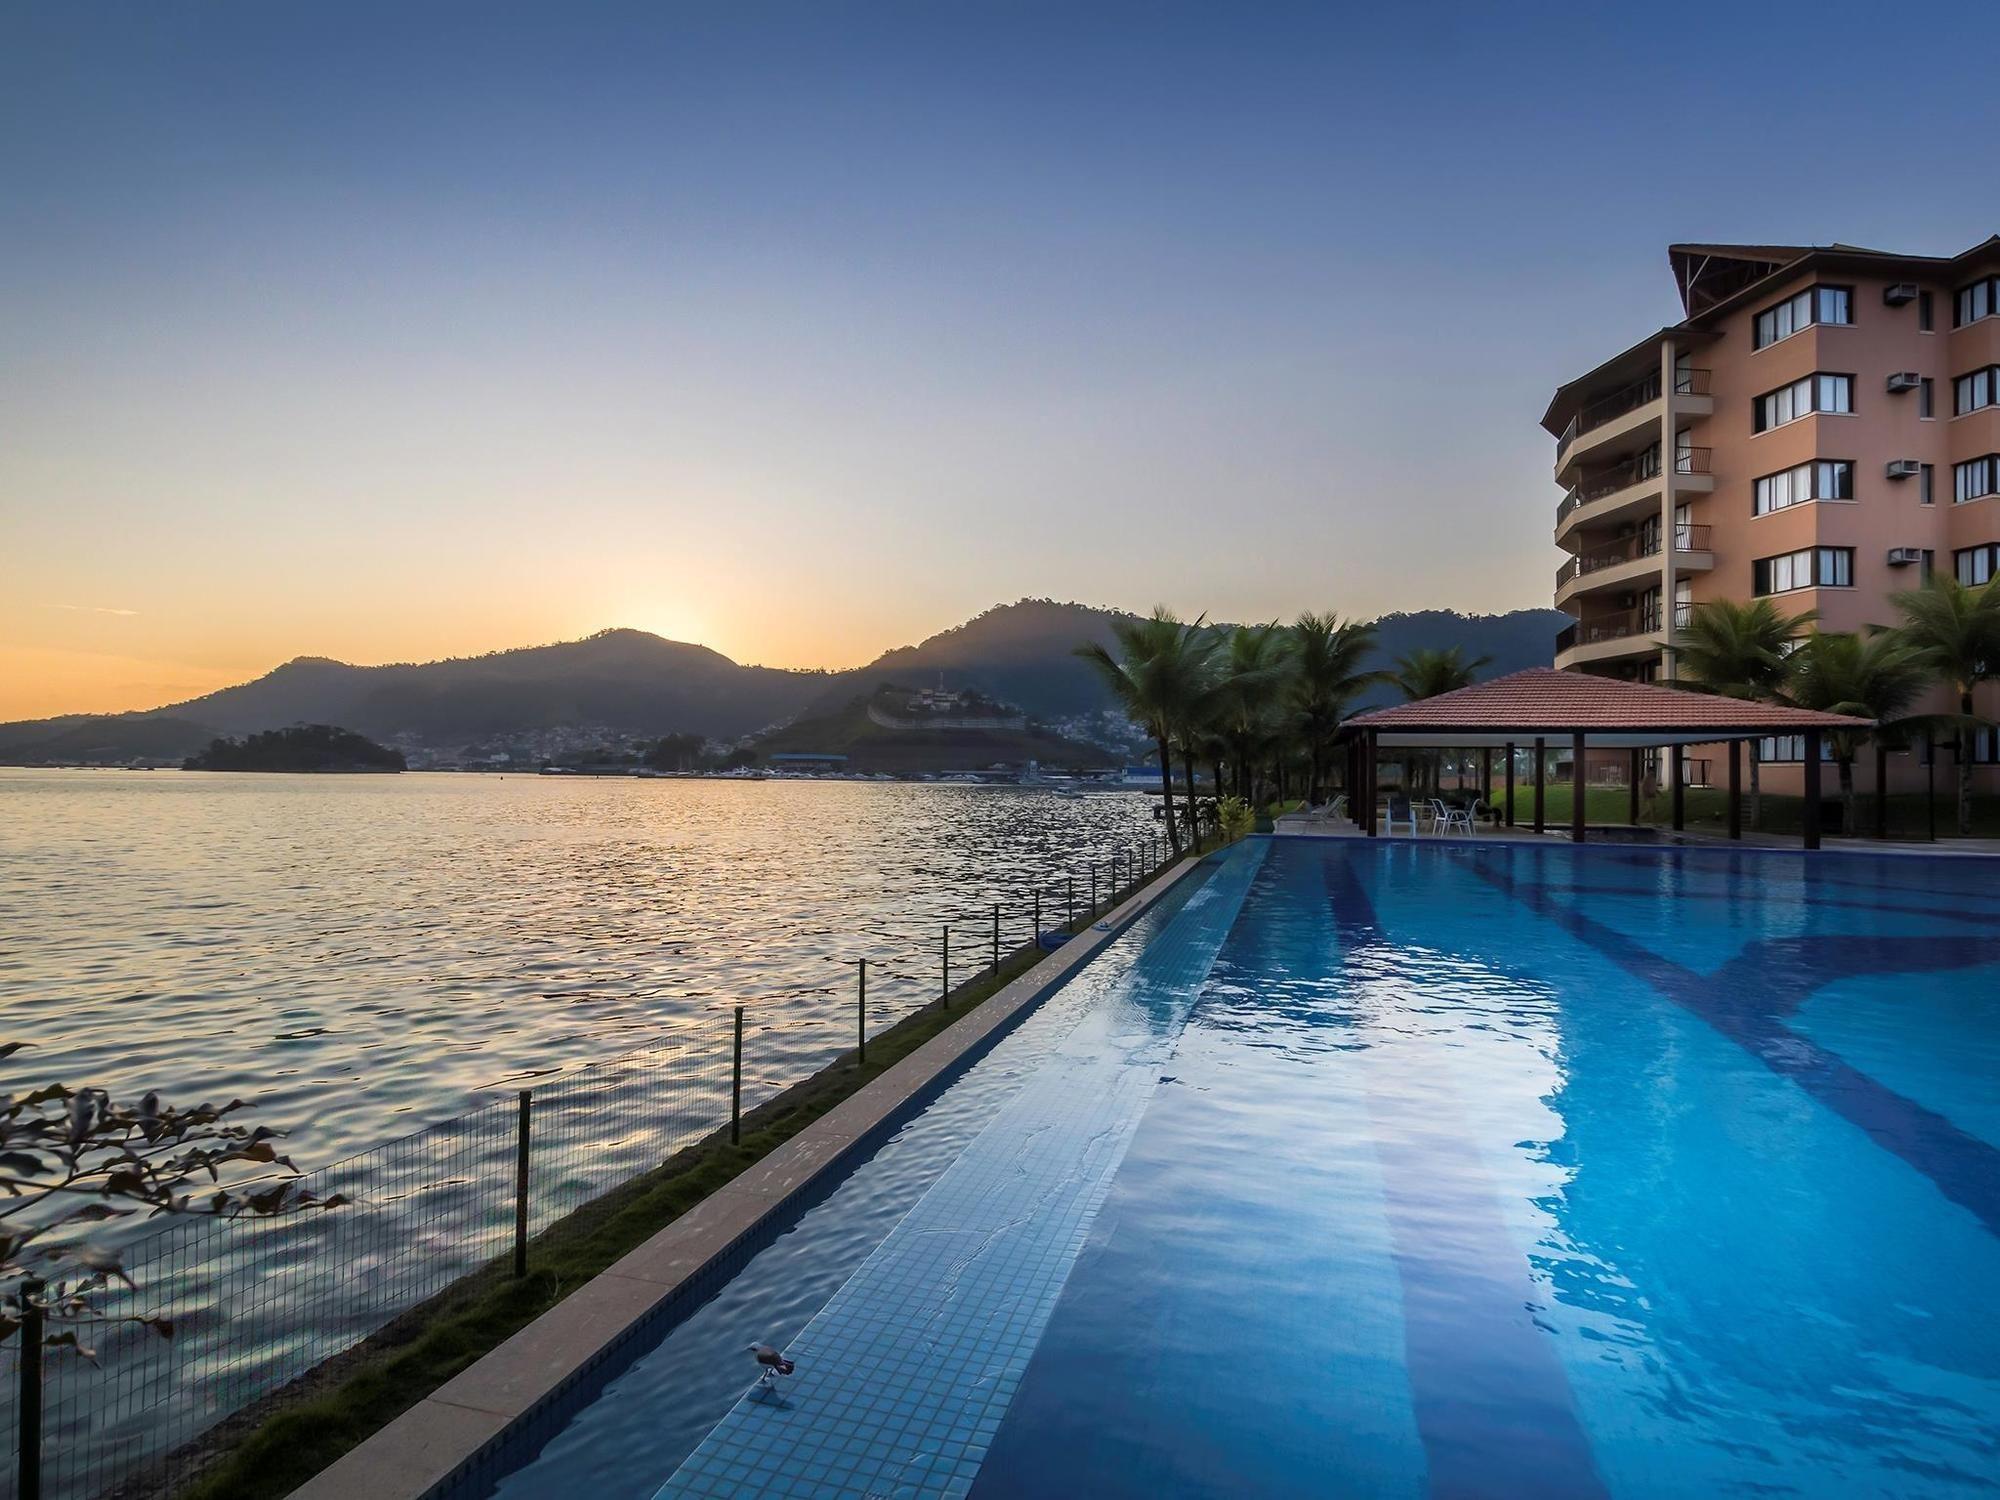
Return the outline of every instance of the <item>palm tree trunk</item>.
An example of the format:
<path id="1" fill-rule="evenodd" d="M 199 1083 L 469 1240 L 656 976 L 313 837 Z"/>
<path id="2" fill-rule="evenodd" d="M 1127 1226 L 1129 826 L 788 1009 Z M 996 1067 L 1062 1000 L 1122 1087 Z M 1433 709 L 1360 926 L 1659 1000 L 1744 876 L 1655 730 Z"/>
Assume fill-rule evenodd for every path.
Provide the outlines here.
<path id="1" fill-rule="evenodd" d="M 1761 759 L 1758 740 L 1751 740 L 1749 746 L 1749 770 L 1751 827 L 1754 832 L 1761 832 L 1761 788 L 1760 773 Z"/>
<path id="2" fill-rule="evenodd" d="M 1308 795 L 1306 801 L 1308 807 L 1319 807 L 1322 803 L 1322 762 L 1320 745 L 1316 737 L 1311 744 L 1309 752 Z"/>
<path id="3" fill-rule="evenodd" d="M 1211 773 L 1219 790 L 1222 783 L 1222 763 L 1219 757 L 1211 762 Z"/>
<path id="4" fill-rule="evenodd" d="M 1165 736 L 1158 736 L 1157 743 L 1162 781 L 1162 787 L 1169 844 L 1174 855 L 1178 856 L 1181 849 L 1180 829 L 1176 820 L 1172 777 L 1171 754 L 1168 741 Z"/>
<path id="5" fill-rule="evenodd" d="M 1195 789 L 1195 769 L 1192 751 L 1184 748 L 1182 756 L 1182 763 L 1190 830 L 1194 851 L 1198 854 L 1201 849 L 1201 835 L 1199 827 L 1199 812 Z"/>
<path id="6" fill-rule="evenodd" d="M 1838 782 L 1842 805 L 1842 835 L 1853 837 L 1858 827 L 1856 816 L 1856 800 L 1853 757 L 1849 755 L 1838 760 Z"/>

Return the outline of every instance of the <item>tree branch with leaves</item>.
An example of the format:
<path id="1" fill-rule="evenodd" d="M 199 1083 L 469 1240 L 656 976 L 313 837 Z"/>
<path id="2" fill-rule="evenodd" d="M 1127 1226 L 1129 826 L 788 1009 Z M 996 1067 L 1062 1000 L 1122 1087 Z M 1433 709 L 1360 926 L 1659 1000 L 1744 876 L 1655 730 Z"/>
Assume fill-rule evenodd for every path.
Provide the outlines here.
<path id="1" fill-rule="evenodd" d="M 51 1084 L 23 1094 L 0 1096 L 0 1344 L 16 1336 L 33 1313 L 44 1324 L 44 1342 L 92 1353 L 83 1336 L 93 1325 L 138 1324 L 170 1337 L 174 1328 L 169 1317 L 107 1315 L 99 1298 L 114 1283 L 131 1288 L 119 1248 L 102 1236 L 107 1225 L 141 1216 L 261 1217 L 341 1206 L 342 1195 L 318 1196 L 305 1188 L 296 1165 L 275 1147 L 280 1132 L 237 1120 L 251 1106 L 241 1099 L 176 1108 L 151 1091 L 133 1102 L 118 1102 L 104 1089 Z M 0 1043 L 0 1061 L 21 1050 L 24 1043 Z"/>

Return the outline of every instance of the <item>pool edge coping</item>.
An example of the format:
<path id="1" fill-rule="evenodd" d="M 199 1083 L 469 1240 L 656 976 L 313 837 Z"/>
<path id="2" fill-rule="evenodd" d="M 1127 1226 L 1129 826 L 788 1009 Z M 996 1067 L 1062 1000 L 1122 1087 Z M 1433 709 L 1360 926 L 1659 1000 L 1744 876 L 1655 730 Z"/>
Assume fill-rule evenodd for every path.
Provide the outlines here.
<path id="1" fill-rule="evenodd" d="M 1180 862 L 808 1126 L 291 1492 L 293 1500 L 435 1500 L 486 1464 L 510 1438 L 669 1305 L 831 1175 L 846 1170 L 853 1154 L 942 1078 L 969 1060 L 1063 984 L 1217 851 Z"/>

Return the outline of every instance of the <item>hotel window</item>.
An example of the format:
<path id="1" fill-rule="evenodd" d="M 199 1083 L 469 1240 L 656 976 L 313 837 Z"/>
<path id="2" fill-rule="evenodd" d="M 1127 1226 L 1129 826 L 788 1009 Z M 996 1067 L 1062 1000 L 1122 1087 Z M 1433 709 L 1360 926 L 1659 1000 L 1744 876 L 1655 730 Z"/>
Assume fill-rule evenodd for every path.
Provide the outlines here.
<path id="1" fill-rule="evenodd" d="M 1817 547 L 1757 560 L 1753 564 L 1753 594 L 1761 596 L 1817 587 L 1852 587 L 1854 548 Z"/>
<path id="2" fill-rule="evenodd" d="M 2000 277 L 1987 277 L 1959 289 L 1955 296 L 1954 326 L 1959 327 L 1989 316 L 2000 310 Z"/>
<path id="3" fill-rule="evenodd" d="M 2000 388 L 2000 366 L 1988 366 L 1957 377 L 1954 382 L 1954 415 L 1962 415 L 1995 405 L 1996 388 Z"/>
<path id="4" fill-rule="evenodd" d="M 1953 552 L 1954 576 L 1960 584 L 1968 586 L 1983 585 L 1991 580 L 1996 570 L 1996 561 L 2000 559 L 2000 546 L 1987 544 Z"/>
<path id="5" fill-rule="evenodd" d="M 1753 486 L 1753 515 L 1763 515 L 1814 500 L 1850 500 L 1854 498 L 1852 460 L 1816 460 L 1778 473 L 1758 478 Z"/>
<path id="6" fill-rule="evenodd" d="M 1919 291 L 1917 302 L 1919 332 L 1934 332 L 1934 305 L 1933 294 L 1927 290 Z"/>
<path id="7" fill-rule="evenodd" d="M 1928 377 L 1922 377 L 1919 384 L 1919 419 L 1933 419 L 1935 415 L 1935 401 L 1934 380 Z"/>
<path id="8" fill-rule="evenodd" d="M 1754 412 L 1754 430 L 1761 433 L 1815 413 L 1852 413 L 1853 376 L 1845 374 L 1814 374 L 1756 398 Z"/>
<path id="9" fill-rule="evenodd" d="M 1920 464 L 1919 504 L 1927 506 L 1934 504 L 1935 492 L 1934 480 L 1935 476 L 1934 465 L 1927 463 Z"/>
<path id="10" fill-rule="evenodd" d="M 1804 763 L 1804 735 L 1789 735 L 1764 737 L 1757 742 L 1758 751 L 1757 758 L 1761 763 Z M 1820 751 L 1822 761 L 1832 759 L 1832 748 L 1830 738 L 1822 735 Z"/>
<path id="11" fill-rule="evenodd" d="M 1991 496 L 2000 490 L 2000 456 L 1990 454 L 1953 465 L 1954 489 L 1954 504 Z"/>
<path id="12" fill-rule="evenodd" d="M 1758 314 L 1754 325 L 1753 348 L 1762 349 L 1814 323 L 1847 325 L 1852 323 L 1852 287 L 1822 286 L 1808 289 Z"/>

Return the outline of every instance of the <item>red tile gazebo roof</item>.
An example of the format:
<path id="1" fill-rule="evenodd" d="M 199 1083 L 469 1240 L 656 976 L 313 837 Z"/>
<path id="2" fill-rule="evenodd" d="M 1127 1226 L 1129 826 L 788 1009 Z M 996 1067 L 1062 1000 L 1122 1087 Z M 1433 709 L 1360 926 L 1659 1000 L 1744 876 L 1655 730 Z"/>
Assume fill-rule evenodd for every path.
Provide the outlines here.
<path id="1" fill-rule="evenodd" d="M 1367 712 L 1345 721 L 1344 732 L 1374 731 L 1381 744 L 1466 746 L 1569 736 L 1581 731 L 1599 746 L 1687 743 L 1872 727 L 1870 720 L 1554 669 L 1531 668 L 1426 699 Z"/>

